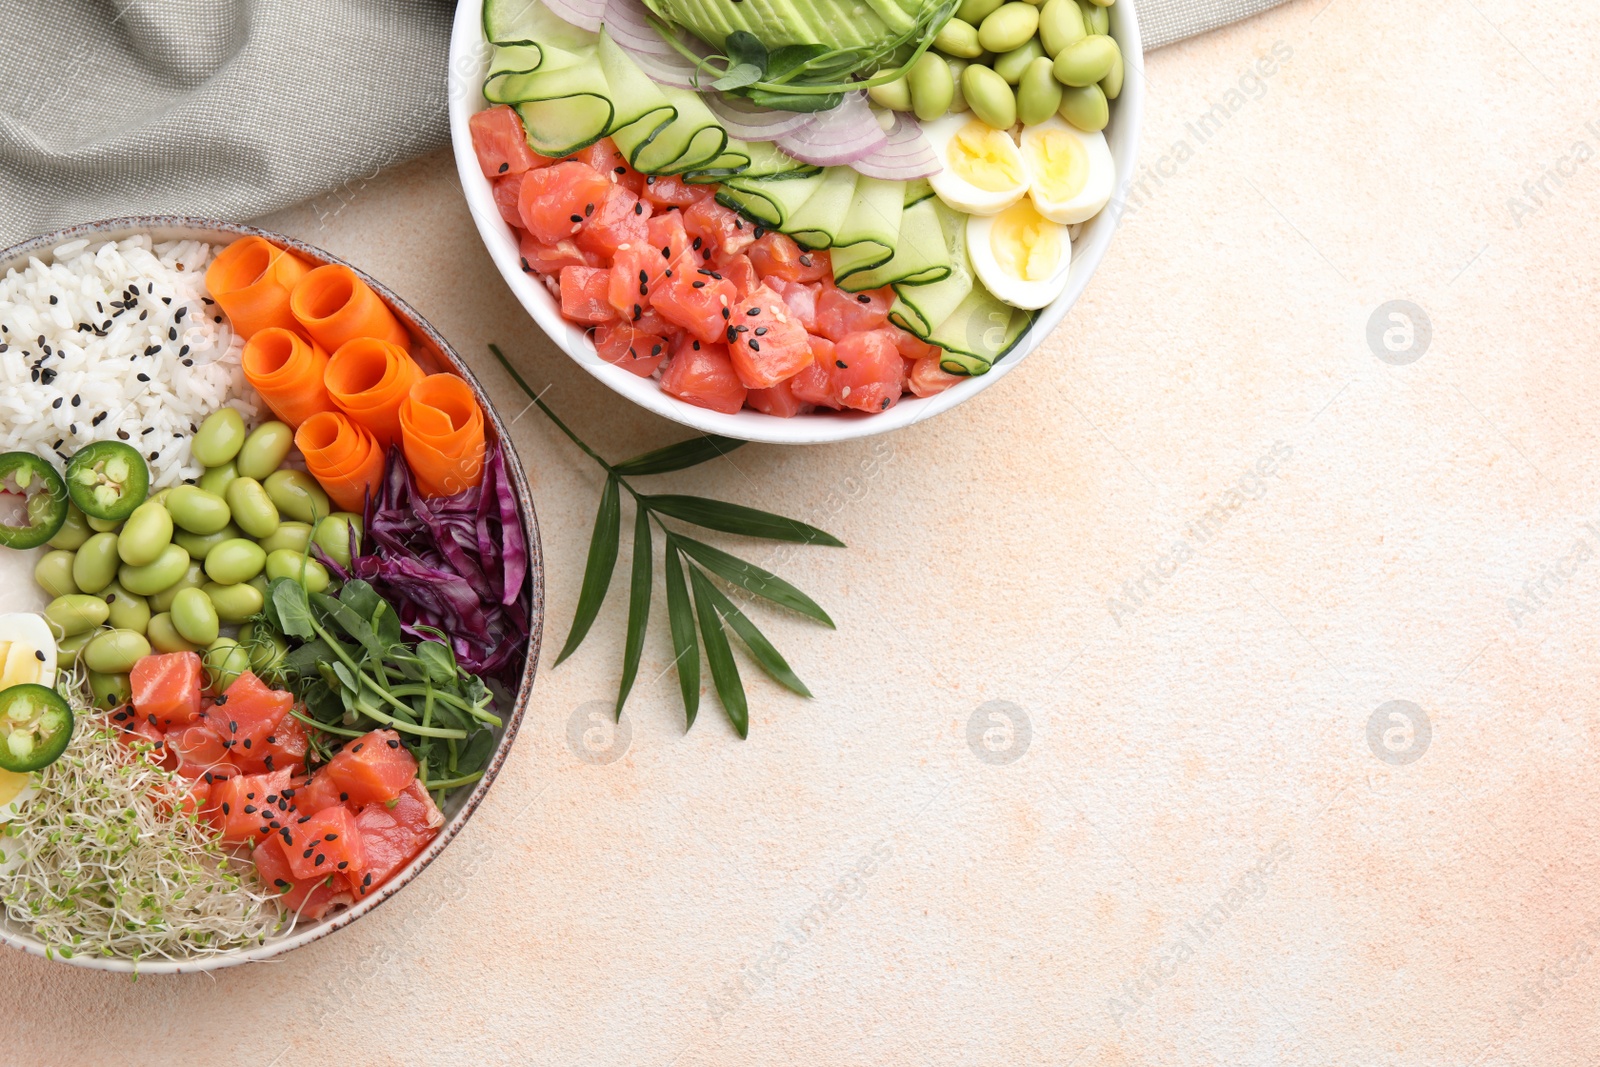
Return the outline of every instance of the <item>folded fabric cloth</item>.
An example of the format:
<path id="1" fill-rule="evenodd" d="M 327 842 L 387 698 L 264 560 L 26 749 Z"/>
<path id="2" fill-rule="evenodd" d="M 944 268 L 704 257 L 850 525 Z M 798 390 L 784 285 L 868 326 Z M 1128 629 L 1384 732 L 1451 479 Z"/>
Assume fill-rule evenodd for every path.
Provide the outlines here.
<path id="1" fill-rule="evenodd" d="M 381 171 L 446 143 L 447 54 L 453 3 L 440 0 L 0 0 L 0 54 L 13 58 L 0 77 L 0 246 L 71 223 L 130 214 L 173 214 L 245 219 L 313 197 L 327 215 L 336 213 Z M 1136 0 L 1147 50 L 1252 14 L 1282 0 Z"/>

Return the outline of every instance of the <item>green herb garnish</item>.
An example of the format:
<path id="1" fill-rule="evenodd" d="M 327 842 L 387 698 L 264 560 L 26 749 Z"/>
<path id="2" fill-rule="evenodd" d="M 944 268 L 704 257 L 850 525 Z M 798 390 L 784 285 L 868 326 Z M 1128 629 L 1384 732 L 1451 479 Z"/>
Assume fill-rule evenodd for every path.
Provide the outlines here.
<path id="1" fill-rule="evenodd" d="M 784 658 L 741 609 L 712 580 L 711 576 L 833 628 L 835 623 L 814 600 L 777 575 L 673 529 L 663 520 L 672 519 L 715 531 L 791 543 L 845 547 L 837 538 L 807 523 L 725 501 L 692 496 L 647 494 L 636 489 L 628 479 L 683 470 L 737 449 L 746 442 L 711 434 L 679 442 L 613 465 L 578 437 L 523 379 L 496 345 L 489 349 L 536 406 L 607 474 L 591 539 L 586 567 L 569 636 L 556 661 L 558 665 L 576 651 L 590 630 L 607 595 L 619 553 L 623 491 L 635 502 L 632 569 L 624 662 L 615 711 L 619 716 L 636 679 L 646 633 L 654 579 L 653 523 L 663 536 L 668 624 L 688 727 L 693 725 L 700 704 L 700 643 L 719 699 L 740 738 L 748 737 L 748 703 L 726 630 L 730 627 L 760 668 L 782 686 L 806 698 L 812 695 Z"/>

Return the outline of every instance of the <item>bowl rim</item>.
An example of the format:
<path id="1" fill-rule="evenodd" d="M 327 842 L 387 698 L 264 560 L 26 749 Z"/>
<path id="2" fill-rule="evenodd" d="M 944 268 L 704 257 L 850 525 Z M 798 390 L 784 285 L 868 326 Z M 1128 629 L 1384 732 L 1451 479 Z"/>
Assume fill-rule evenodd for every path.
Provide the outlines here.
<path id="1" fill-rule="evenodd" d="M 528 476 L 507 428 L 476 375 L 438 330 L 397 294 L 360 268 L 302 240 L 251 225 L 215 219 L 169 215 L 119 217 L 77 224 L 19 242 L 0 252 L 0 276 L 40 254 L 77 239 L 114 241 L 145 234 L 156 240 L 190 239 L 216 243 L 219 235 L 260 237 L 321 263 L 344 265 L 369 284 L 437 353 L 450 370 L 467 380 L 480 402 L 504 452 L 513 481 L 527 541 L 529 579 L 532 583 L 532 614 L 527 657 L 503 730 L 483 775 L 431 842 L 373 895 L 309 925 L 296 927 L 261 944 L 188 960 L 153 959 L 136 962 L 122 958 L 65 956 L 50 950 L 37 938 L 18 932 L 0 911 L 0 943 L 42 958 L 87 969 L 144 975 L 196 973 L 268 960 L 332 934 L 364 916 L 401 891 L 437 858 L 470 820 L 503 767 L 527 710 L 536 674 L 544 624 L 544 578 L 541 539 Z"/>
<path id="2" fill-rule="evenodd" d="M 731 415 L 691 405 L 664 392 L 654 378 L 642 378 L 600 359 L 583 331 L 562 319 L 552 297 L 534 277 L 521 271 L 514 238 L 494 202 L 490 184 L 478 166 L 467 123 L 483 102 L 480 88 L 490 53 L 482 31 L 483 0 L 461 0 L 457 7 L 450 43 L 448 103 L 453 150 L 462 189 L 476 227 L 495 265 L 528 314 L 569 357 L 609 387 L 649 411 L 702 432 L 771 444 L 815 444 L 854 440 L 899 429 L 947 411 L 995 384 L 1042 344 L 1084 292 L 1118 229 L 1136 170 L 1144 103 L 1143 51 L 1134 0 L 1117 0 L 1108 10 L 1127 69 L 1124 87 L 1112 107 L 1112 125 L 1107 132 L 1118 173 L 1109 205 L 1088 226 L 1095 227 L 1086 242 L 1074 242 L 1072 276 L 1064 293 L 1042 310 L 1013 348 L 986 373 L 927 398 L 909 397 L 882 413 L 817 412 L 786 419 L 746 409 Z"/>

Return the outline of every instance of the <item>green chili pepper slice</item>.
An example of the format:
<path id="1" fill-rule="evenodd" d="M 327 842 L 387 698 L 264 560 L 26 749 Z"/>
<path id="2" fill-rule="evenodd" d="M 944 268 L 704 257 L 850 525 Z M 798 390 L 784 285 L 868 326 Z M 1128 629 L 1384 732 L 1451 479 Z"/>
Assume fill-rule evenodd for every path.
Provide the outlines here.
<path id="1" fill-rule="evenodd" d="M 122 442 L 106 441 L 89 445 L 75 453 L 68 462 L 65 481 L 72 501 L 86 515 L 92 518 L 114 522 L 124 520 L 147 498 L 150 476 L 146 462 L 137 450 Z"/>
<path id="2" fill-rule="evenodd" d="M 74 720 L 70 707 L 54 690 L 38 684 L 23 683 L 0 690 L 0 768 L 19 773 L 38 770 L 54 762 L 65 750 L 73 732 Z"/>
<path id="3" fill-rule="evenodd" d="M 31 549 L 44 544 L 56 535 L 65 523 L 68 514 L 67 491 L 61 477 L 49 463 L 30 453 L 17 451 L 0 454 L 0 546 L 18 549 Z"/>

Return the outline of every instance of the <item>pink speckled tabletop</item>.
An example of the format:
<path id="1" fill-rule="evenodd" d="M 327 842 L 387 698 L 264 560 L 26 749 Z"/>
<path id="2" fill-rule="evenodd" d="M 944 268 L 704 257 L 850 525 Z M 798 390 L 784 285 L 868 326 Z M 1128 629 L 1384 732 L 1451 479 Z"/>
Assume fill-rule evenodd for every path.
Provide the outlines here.
<path id="1" fill-rule="evenodd" d="M 768 631 L 818 695 L 805 702 L 752 675 L 752 738 L 738 743 L 712 702 L 685 736 L 660 618 L 620 737 L 598 717 L 622 658 L 620 603 L 572 661 L 550 669 L 574 603 L 599 481 L 593 468 L 533 411 L 513 428 L 534 480 L 547 551 L 552 635 L 528 723 L 496 788 L 456 844 L 406 891 L 358 924 L 269 965 L 137 982 L 0 953 L 8 1064 L 722 1064 L 1583 1065 L 1600 1057 L 1600 701 L 1600 502 L 1596 278 L 1600 273 L 1600 11 L 1580 0 L 1485 4 L 1470 0 L 1296 0 L 1256 19 L 1152 55 L 1141 190 L 1105 263 L 1065 325 L 1013 375 L 958 410 L 885 439 L 802 451 L 755 446 L 669 483 L 812 519 L 852 547 L 787 553 L 781 570 L 833 611 L 839 632 L 773 616 Z M 362 264 L 407 297 L 478 364 L 509 413 L 525 407 L 482 347 L 498 340 L 563 415 L 615 457 L 682 436 L 605 390 L 540 336 L 501 285 L 460 201 L 451 160 L 440 154 L 265 221 Z"/>

